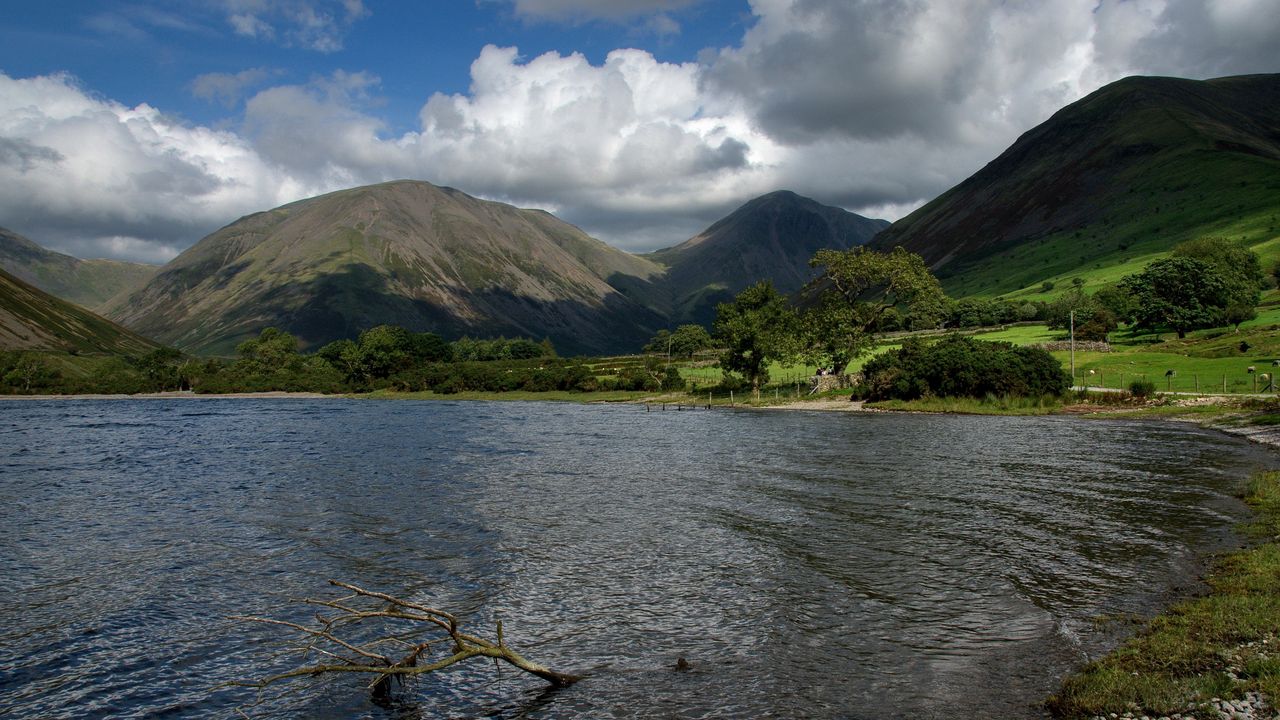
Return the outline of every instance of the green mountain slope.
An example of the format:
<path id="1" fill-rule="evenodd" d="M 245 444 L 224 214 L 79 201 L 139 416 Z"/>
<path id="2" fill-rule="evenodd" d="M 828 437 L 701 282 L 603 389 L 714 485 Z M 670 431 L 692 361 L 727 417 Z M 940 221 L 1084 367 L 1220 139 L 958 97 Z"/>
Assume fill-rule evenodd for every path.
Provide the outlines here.
<path id="1" fill-rule="evenodd" d="M 29 283 L 54 295 L 85 307 L 96 308 L 117 294 L 138 288 L 158 270 L 158 266 L 103 259 L 83 260 L 49 250 L 18 234 L 0 227 L 0 268 Z"/>
<path id="2" fill-rule="evenodd" d="M 777 191 L 751 200 L 701 233 L 679 245 L 644 256 L 668 268 L 660 283 L 669 303 L 672 321 L 711 324 L 716 303 L 728 301 L 740 290 L 761 279 L 771 279 L 779 290 L 785 293 L 795 292 L 816 274 L 807 264 L 817 250 L 826 248 L 845 249 L 865 243 L 889 225 L 886 221 L 869 219 L 832 206 L 827 206 L 789 191 Z"/>
<path id="3" fill-rule="evenodd" d="M 0 350 L 49 350 L 130 355 L 141 355 L 160 346 L 156 343 L 76 305 L 56 297 L 0 269 Z"/>
<path id="4" fill-rule="evenodd" d="M 476 199 L 456 190 L 415 181 L 400 181 L 332 193 L 243 218 L 203 239 L 167 265 L 142 289 L 109 302 L 106 313 L 134 329 L 192 352 L 229 353 L 241 341 L 272 325 L 294 333 L 310 348 L 378 324 L 392 323 L 454 337 L 464 334 L 548 337 L 564 352 L 610 352 L 637 347 L 665 321 L 651 309 L 623 295 L 605 280 L 621 276 L 644 283 L 662 272 L 656 264 L 612 248 L 548 214 Z"/>
<path id="5" fill-rule="evenodd" d="M 925 256 L 952 295 L 1034 294 L 1042 281 L 1081 277 L 1091 284 L 1110 282 L 1154 259 L 1182 240 L 1208 235 L 1225 236 L 1255 247 L 1270 266 L 1280 254 L 1280 75 L 1269 74 L 1201 81 L 1138 76 L 1113 83 L 1066 107 L 1029 132 L 979 172 L 890 227 L 875 239 L 872 246 L 883 249 L 899 245 Z"/>

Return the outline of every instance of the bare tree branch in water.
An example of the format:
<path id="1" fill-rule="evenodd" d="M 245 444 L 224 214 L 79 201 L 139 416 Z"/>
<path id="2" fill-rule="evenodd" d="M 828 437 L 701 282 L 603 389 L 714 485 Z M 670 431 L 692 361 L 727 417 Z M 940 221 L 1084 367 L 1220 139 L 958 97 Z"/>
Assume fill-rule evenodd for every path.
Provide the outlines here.
<path id="1" fill-rule="evenodd" d="M 299 649 L 311 663 L 254 681 L 234 681 L 230 685 L 264 688 L 279 682 L 345 673 L 360 673 L 373 676 L 369 688 L 378 697 L 389 693 L 391 681 L 430 673 L 473 658 L 491 658 L 496 663 L 505 662 L 561 688 L 575 682 L 581 677 L 559 672 L 529 660 L 505 644 L 501 620 L 496 625 L 496 641 L 487 640 L 461 631 L 458 618 L 451 613 L 332 579 L 331 585 L 350 591 L 349 595 L 334 600 L 307 599 L 300 602 L 326 609 L 315 612 L 313 625 L 255 616 L 234 616 L 235 620 L 280 626 L 300 633 L 306 641 Z"/>

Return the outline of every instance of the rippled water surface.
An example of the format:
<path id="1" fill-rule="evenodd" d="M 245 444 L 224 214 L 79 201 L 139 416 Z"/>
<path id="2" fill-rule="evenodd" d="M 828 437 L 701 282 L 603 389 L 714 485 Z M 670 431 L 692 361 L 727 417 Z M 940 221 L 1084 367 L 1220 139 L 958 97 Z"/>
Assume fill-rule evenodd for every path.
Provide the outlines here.
<path id="1" fill-rule="evenodd" d="M 1196 551 L 1220 544 L 1243 509 L 1230 493 L 1270 456 L 1238 439 L 1170 424 L 1043 419 L 720 411 L 647 413 L 639 406 L 226 399 L 0 402 L 0 713 L 20 717 L 230 717 L 238 705 L 254 716 L 390 718 L 809 717 L 851 718 L 1031 717 L 1062 673 L 1110 641 L 1096 615 L 1147 611 L 1194 578 Z M 502 618 L 509 642 L 537 661 L 590 678 L 566 690 L 548 691 L 536 680 L 480 661 L 419 681 L 391 704 L 374 705 L 357 680 L 338 680 L 251 708 L 254 692 L 216 686 L 290 667 L 274 630 L 230 624 L 229 614 L 288 614 L 287 598 L 324 595 L 333 577 L 451 608 L 484 634 Z M 672 670 L 678 656 L 693 664 L 687 673 Z"/>

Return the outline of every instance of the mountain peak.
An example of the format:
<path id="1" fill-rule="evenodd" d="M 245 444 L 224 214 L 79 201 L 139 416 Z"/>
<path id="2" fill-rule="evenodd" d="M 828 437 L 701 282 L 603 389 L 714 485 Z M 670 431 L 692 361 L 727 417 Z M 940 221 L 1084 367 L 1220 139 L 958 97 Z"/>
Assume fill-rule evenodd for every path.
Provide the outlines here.
<path id="1" fill-rule="evenodd" d="M 865 243 L 890 224 L 886 221 L 869 219 L 833 206 L 828 206 L 789 190 L 777 190 L 750 200 L 697 235 L 681 244 L 652 253 L 648 257 L 668 267 L 666 282 L 672 291 L 675 320 L 708 324 L 714 315 L 715 304 L 730 299 L 737 291 L 761 279 L 771 279 L 781 292 L 788 293 L 797 290 L 814 276 L 808 262 L 818 249 L 845 249 Z"/>

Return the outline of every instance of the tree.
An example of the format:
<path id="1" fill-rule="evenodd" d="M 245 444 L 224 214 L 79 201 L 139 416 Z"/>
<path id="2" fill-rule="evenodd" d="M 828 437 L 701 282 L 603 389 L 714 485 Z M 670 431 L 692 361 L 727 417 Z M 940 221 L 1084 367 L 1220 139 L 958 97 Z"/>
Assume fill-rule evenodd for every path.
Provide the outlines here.
<path id="1" fill-rule="evenodd" d="M 1124 278 L 1119 285 L 1134 297 L 1136 325 L 1145 328 L 1167 327 L 1175 331 L 1180 339 L 1190 330 L 1219 325 L 1226 307 L 1229 293 L 1227 284 L 1213 266 L 1197 259 L 1179 255 L 1152 262 L 1141 272 Z"/>
<path id="2" fill-rule="evenodd" d="M 1111 313 L 1118 320 L 1123 320 L 1127 322 L 1132 322 L 1136 311 L 1136 305 L 1133 297 L 1128 291 L 1118 285 L 1104 287 L 1096 292 L 1093 297 L 1101 306 Z"/>
<path id="3" fill-rule="evenodd" d="M 269 327 L 262 330 L 257 338 L 247 340 L 237 345 L 237 352 L 241 359 L 251 370 L 264 373 L 296 367 L 301 361 L 298 351 L 298 342 L 293 335 L 273 327 Z"/>
<path id="4" fill-rule="evenodd" d="M 703 326 L 695 324 L 686 324 L 678 327 L 672 332 L 661 328 L 644 348 L 645 352 L 663 355 L 679 358 L 689 358 L 699 351 L 709 348 L 714 344 L 711 336 Z"/>
<path id="5" fill-rule="evenodd" d="M 1225 298 L 1221 312 L 1220 323 L 1234 324 L 1238 332 L 1240 323 L 1257 317 L 1256 309 L 1261 297 L 1261 291 L 1267 286 L 1267 277 L 1263 270 L 1258 255 L 1244 246 L 1221 237 L 1205 237 L 1184 242 L 1173 248 L 1172 257 L 1195 258 L 1212 266 L 1225 285 Z"/>
<path id="6" fill-rule="evenodd" d="M 1072 323 L 1072 313 L 1074 313 L 1075 338 L 1079 340 L 1106 341 L 1108 334 L 1119 326 L 1116 316 L 1094 296 L 1085 295 L 1081 285 L 1077 285 L 1072 290 L 1061 295 L 1046 307 L 1045 315 L 1048 326 L 1052 329 L 1067 329 Z"/>
<path id="7" fill-rule="evenodd" d="M 369 380 L 364 371 L 363 360 L 359 345 L 350 339 L 340 339 L 329 343 L 319 349 L 316 354 L 341 373 L 348 384 L 361 385 Z"/>
<path id="8" fill-rule="evenodd" d="M 186 360 L 181 352 L 173 348 L 164 347 L 151 351 L 137 360 L 138 369 L 148 381 L 152 390 L 163 392 L 170 389 L 178 390 L 188 383 L 184 371 Z"/>
<path id="9" fill-rule="evenodd" d="M 438 334 L 427 332 L 411 333 L 408 344 L 408 351 L 414 362 L 418 363 L 427 362 L 448 362 L 453 360 L 453 351 L 451 345 Z"/>
<path id="10" fill-rule="evenodd" d="M 410 334 L 403 327 L 383 324 L 366 330 L 360 333 L 358 342 L 363 372 L 368 378 L 383 378 L 406 366 L 410 360 Z"/>
<path id="11" fill-rule="evenodd" d="M 787 355 L 794 333 L 796 318 L 785 298 L 777 292 L 772 283 L 766 280 L 746 288 L 729 303 L 722 303 L 717 306 L 714 327 L 716 336 L 726 347 L 719 360 L 723 370 L 743 374 L 757 396 L 761 387 L 768 379 L 768 362 Z"/>
<path id="12" fill-rule="evenodd" d="M 829 367 L 839 374 L 856 358 L 870 351 L 874 344 L 876 330 L 890 310 L 905 306 L 910 324 L 914 329 L 935 324 L 943 316 L 945 298 L 940 285 L 919 256 L 899 247 L 888 253 L 873 252 L 861 246 L 846 251 L 820 250 L 814 256 L 810 266 L 823 267 L 823 273 L 807 288 L 811 297 L 816 295 L 803 316 L 801 357 L 821 367 Z"/>
<path id="13" fill-rule="evenodd" d="M 8 385 L 26 392 L 49 386 L 61 378 L 60 373 L 49 365 L 45 359 L 34 353 L 28 352 L 21 352 L 9 362 L 5 363 L 6 368 L 1 379 Z"/>
<path id="14" fill-rule="evenodd" d="M 895 398 L 909 400 L 927 396 L 946 397 L 1024 396 L 1061 395 L 1070 387 L 1070 379 L 1058 360 L 1045 350 L 1003 342 L 987 342 L 952 334 L 933 343 L 917 337 L 907 339 L 900 349 L 887 351 L 869 360 L 864 367 L 863 391 L 867 399 L 878 400 Z"/>

